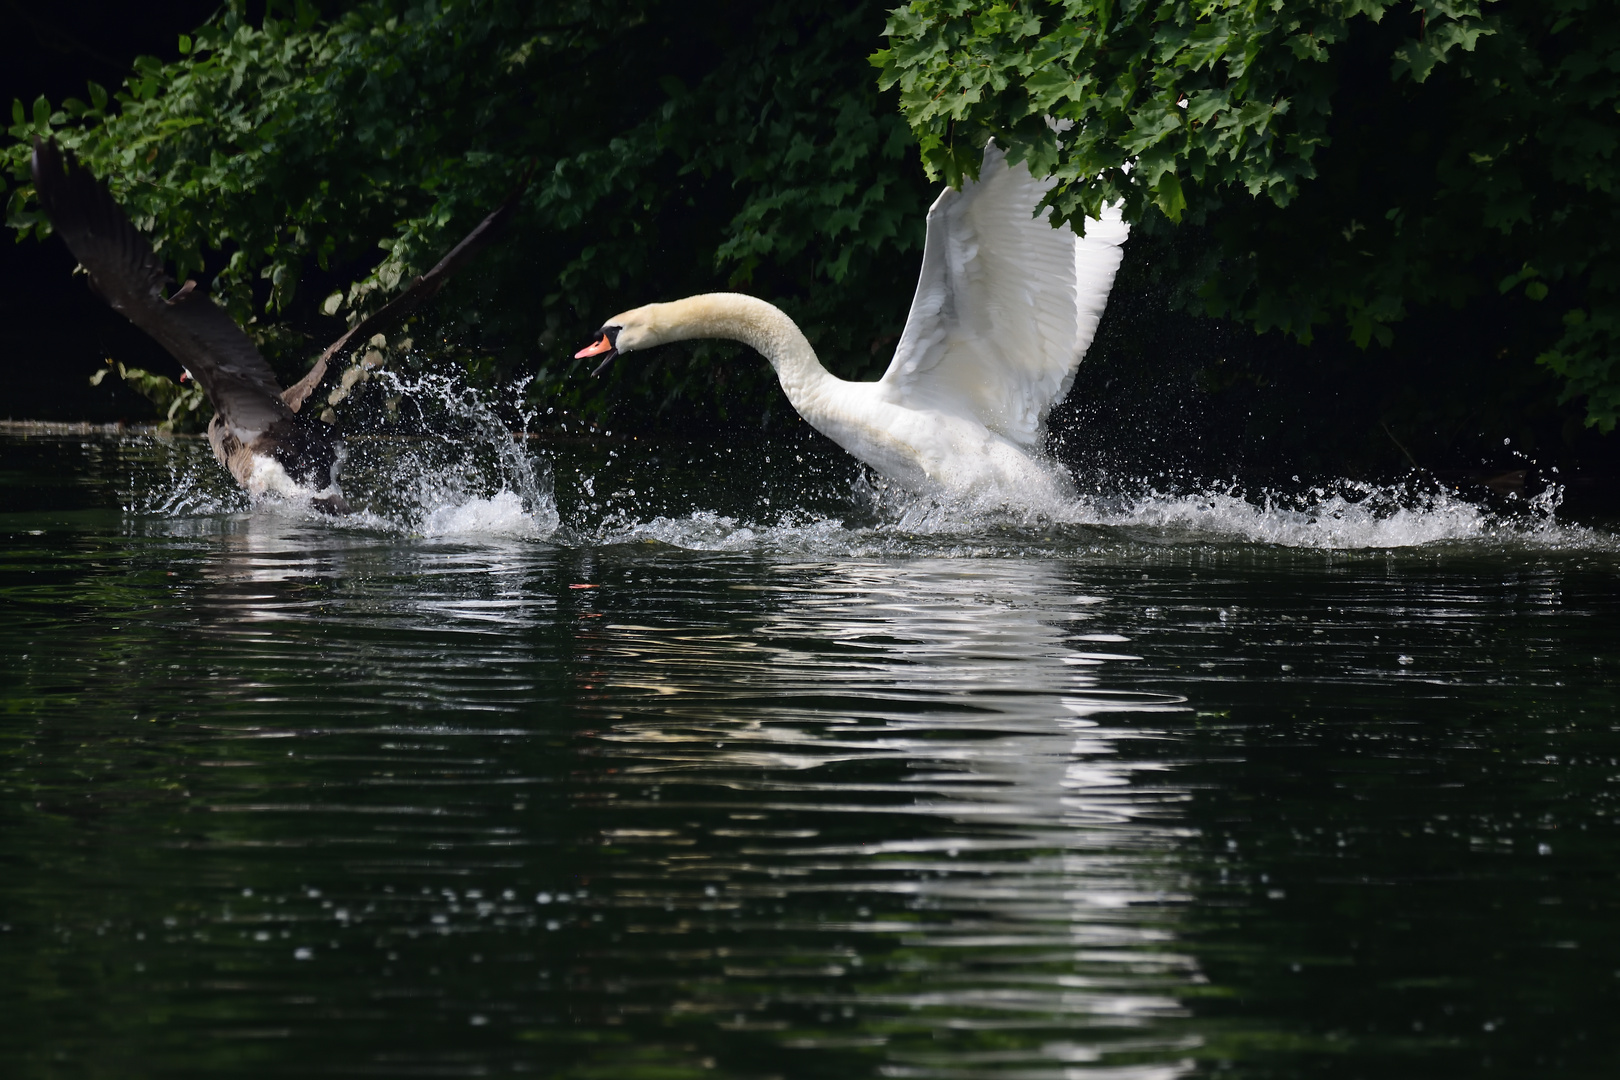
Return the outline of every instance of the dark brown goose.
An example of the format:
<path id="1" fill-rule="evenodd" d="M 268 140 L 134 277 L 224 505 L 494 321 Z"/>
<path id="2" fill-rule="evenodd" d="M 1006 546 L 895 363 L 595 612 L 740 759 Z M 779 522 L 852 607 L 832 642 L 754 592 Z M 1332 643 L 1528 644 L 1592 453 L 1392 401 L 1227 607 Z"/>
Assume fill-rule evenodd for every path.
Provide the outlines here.
<path id="1" fill-rule="evenodd" d="M 524 183 L 427 273 L 416 278 L 408 290 L 332 343 L 300 381 L 283 391 L 263 355 L 225 310 L 198 292 L 190 279 L 168 297 L 163 294 L 172 280 L 146 238 L 136 230 L 106 187 L 53 142 L 34 139 L 32 175 L 42 207 L 87 274 L 94 291 L 163 346 L 200 382 L 215 410 L 207 435 L 217 458 L 250 494 L 312 494 L 314 506 L 340 514 L 350 510 L 337 485 L 342 439 L 335 427 L 300 410 L 326 378 L 333 361 L 351 346 L 361 344 L 426 301 L 489 240 L 516 208 Z"/>

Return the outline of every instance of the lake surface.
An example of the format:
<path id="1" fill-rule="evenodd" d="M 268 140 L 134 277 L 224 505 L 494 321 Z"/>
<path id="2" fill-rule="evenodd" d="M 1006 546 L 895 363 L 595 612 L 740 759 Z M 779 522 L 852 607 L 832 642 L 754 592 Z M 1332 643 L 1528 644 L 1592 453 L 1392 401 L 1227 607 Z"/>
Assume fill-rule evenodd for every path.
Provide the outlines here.
<path id="1" fill-rule="evenodd" d="M 743 1078 L 1606 1077 L 1620 1075 L 1620 545 L 1612 524 L 1563 522 L 1544 507 L 1495 513 L 1453 497 L 1354 488 L 1262 498 L 1221 491 L 1084 498 L 1062 519 L 961 516 L 870 493 L 848 461 L 811 443 L 695 450 L 631 443 L 453 448 L 357 442 L 346 488 L 367 513 L 345 521 L 241 501 L 198 440 L 0 436 L 0 1056 L 7 1077 L 468 1076 Z"/>

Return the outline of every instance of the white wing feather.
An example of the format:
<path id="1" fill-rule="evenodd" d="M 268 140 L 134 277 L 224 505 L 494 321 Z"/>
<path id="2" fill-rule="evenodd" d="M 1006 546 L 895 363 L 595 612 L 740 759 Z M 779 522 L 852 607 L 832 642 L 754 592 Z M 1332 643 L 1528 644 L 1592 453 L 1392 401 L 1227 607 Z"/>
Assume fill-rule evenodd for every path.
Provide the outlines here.
<path id="1" fill-rule="evenodd" d="M 1052 182 L 1033 178 L 1024 164 L 1009 168 L 1001 149 L 987 145 L 979 180 L 943 193 L 929 211 L 922 273 L 902 337 L 880 384 L 890 401 L 972 418 L 1020 445 L 1038 448 L 1049 409 L 1067 393 L 1106 304 L 1128 230 L 1117 209 L 1106 209 L 1102 221 L 1089 221 L 1083 238 L 1033 215 Z"/>

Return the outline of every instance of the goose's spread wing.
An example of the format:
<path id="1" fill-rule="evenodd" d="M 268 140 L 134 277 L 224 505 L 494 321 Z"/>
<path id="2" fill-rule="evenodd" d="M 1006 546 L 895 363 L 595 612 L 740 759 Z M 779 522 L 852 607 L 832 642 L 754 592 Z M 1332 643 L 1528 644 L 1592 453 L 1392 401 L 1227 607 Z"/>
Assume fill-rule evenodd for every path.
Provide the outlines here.
<path id="1" fill-rule="evenodd" d="M 249 444 L 279 420 L 292 418 L 273 372 L 257 348 L 224 309 L 187 287 L 170 300 L 162 295 L 168 276 L 148 241 L 135 228 L 102 183 L 60 151 L 53 141 L 35 141 L 32 169 L 38 196 L 56 231 L 88 273 L 92 285 L 110 305 L 159 342 L 199 380 L 224 423 L 241 442 Z"/>
<path id="2" fill-rule="evenodd" d="M 929 210 L 922 274 L 899 345 L 881 383 L 894 401 L 972 417 L 1023 446 L 1039 444 L 1047 412 L 1068 390 L 1082 356 L 1090 345 L 1119 264 L 1128 230 L 1117 209 L 1106 210 L 1102 221 L 1089 221 L 1084 239 L 1032 215 L 1051 182 L 1034 180 L 1023 163 L 1009 169 L 1001 149 L 988 145 L 979 179 L 956 191 L 947 189 Z"/>
<path id="3" fill-rule="evenodd" d="M 296 412 L 327 376 L 330 361 L 353 343 L 357 345 L 402 319 L 417 307 L 440 291 L 449 278 L 493 239 L 516 208 L 533 172 L 532 165 L 502 205 L 488 215 L 426 274 L 417 277 L 409 289 L 352 328 L 325 350 L 307 374 L 282 394 L 283 400 Z"/>

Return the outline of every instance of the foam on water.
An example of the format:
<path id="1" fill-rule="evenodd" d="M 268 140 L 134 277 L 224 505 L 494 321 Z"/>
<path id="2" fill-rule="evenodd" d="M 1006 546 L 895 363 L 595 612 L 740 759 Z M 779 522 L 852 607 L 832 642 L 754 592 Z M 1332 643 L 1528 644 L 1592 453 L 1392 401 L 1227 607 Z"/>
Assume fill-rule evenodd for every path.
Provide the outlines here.
<path id="1" fill-rule="evenodd" d="M 816 553 L 862 554 L 877 551 L 877 542 L 885 539 L 884 530 L 850 528 L 843 521 L 825 516 L 786 512 L 773 522 L 743 522 L 736 517 L 709 510 L 697 510 L 687 515 L 662 516 L 641 520 L 630 514 L 613 514 L 594 526 L 566 528 L 558 535 L 563 542 L 584 546 L 656 542 L 690 550 L 715 551 L 742 551 L 760 547 Z"/>
<path id="2" fill-rule="evenodd" d="M 852 492 L 852 507 L 876 520 L 858 525 L 831 515 L 788 510 L 762 521 L 706 510 L 640 519 L 632 513 L 612 513 L 593 526 L 568 528 L 558 538 L 571 543 L 629 543 L 653 541 L 689 549 L 727 551 L 753 548 L 872 557 L 925 547 L 932 553 L 988 554 L 1008 547 L 1025 552 L 1051 541 L 1068 548 L 1081 536 L 1183 543 L 1242 543 L 1321 551 L 1486 546 L 1530 549 L 1620 552 L 1620 538 L 1612 532 L 1556 520 L 1561 491 L 1555 487 L 1498 511 L 1451 491 L 1345 481 L 1294 493 L 1246 492 L 1233 485 L 1167 492 L 1140 485 L 1129 494 L 1087 494 L 1034 506 L 1005 501 L 951 502 L 912 494 L 863 477 Z"/>
<path id="3" fill-rule="evenodd" d="M 548 518 L 537 516 L 514 491 L 504 489 L 489 498 L 471 497 L 464 502 L 442 505 L 425 513 L 420 522 L 419 531 L 427 537 L 482 535 L 541 539 L 552 534 L 557 524 L 555 513 Z"/>
<path id="4" fill-rule="evenodd" d="M 1610 547 L 1614 536 L 1555 520 L 1562 489 L 1550 488 L 1508 512 L 1496 511 L 1449 491 L 1347 481 L 1294 493 L 1266 491 L 1247 493 L 1232 485 L 1176 494 L 1149 490 L 1127 496 L 1078 498 L 1060 520 L 1095 525 L 1149 527 L 1210 538 L 1316 549 L 1404 548 L 1445 543 L 1504 542 L 1535 547 Z"/>

